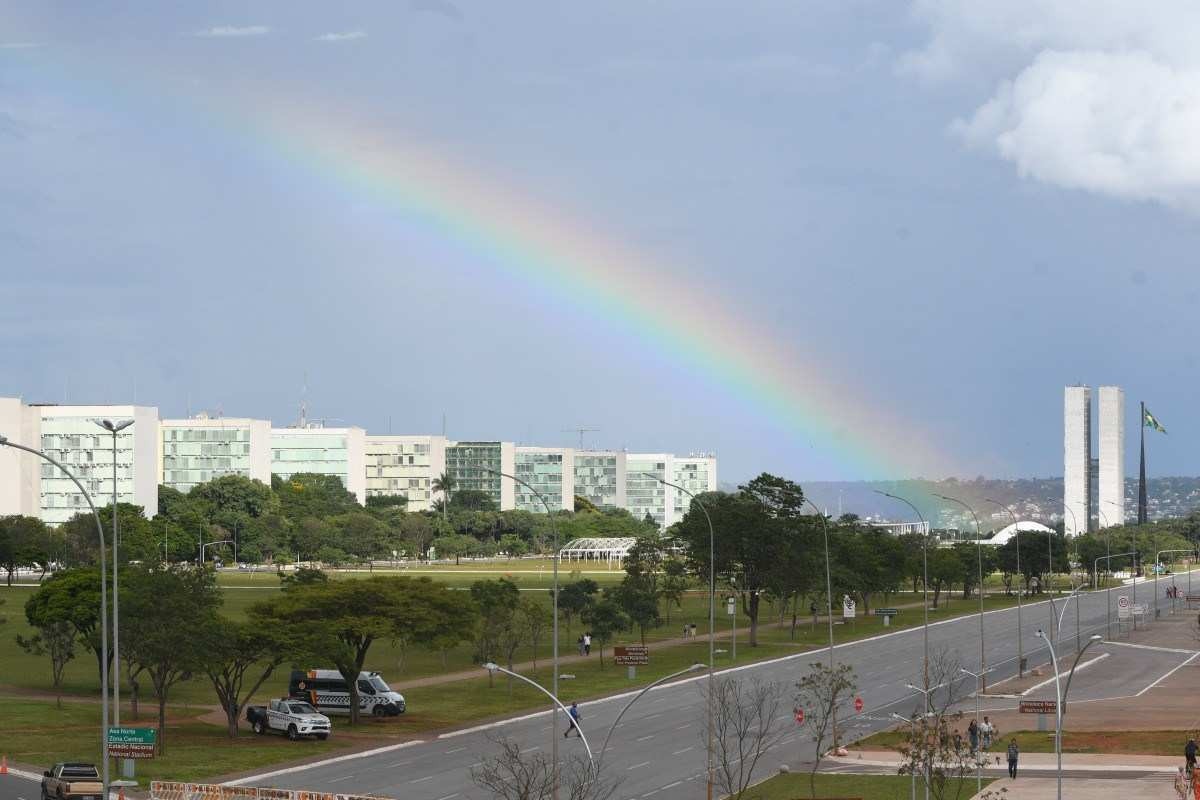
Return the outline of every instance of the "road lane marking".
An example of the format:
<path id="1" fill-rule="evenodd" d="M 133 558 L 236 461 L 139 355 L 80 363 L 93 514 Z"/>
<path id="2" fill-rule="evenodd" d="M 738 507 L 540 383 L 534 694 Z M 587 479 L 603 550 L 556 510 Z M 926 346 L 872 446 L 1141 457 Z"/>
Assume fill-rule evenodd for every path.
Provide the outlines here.
<path id="1" fill-rule="evenodd" d="M 430 775 L 421 778 L 415 779 L 410 781 L 410 784 L 424 782 L 432 779 L 435 775 Z"/>
<path id="2" fill-rule="evenodd" d="M 459 793 L 454 793 L 452 794 L 446 795 L 440 798 L 437 799 L 439 800 L 451 800 L 451 798 L 457 797 Z"/>
<path id="3" fill-rule="evenodd" d="M 357 777 L 352 774 L 337 778 L 331 779 L 327 783 L 334 783 L 350 779 Z"/>
<path id="4" fill-rule="evenodd" d="M 1113 641 L 1105 641 L 1104 644 L 1134 648 L 1155 651 L 1172 653 L 1188 655 L 1196 653 L 1198 651 L 1184 649 L 1172 648 L 1125 642 Z"/>
<path id="5" fill-rule="evenodd" d="M 662 790 L 667 790 L 679 785 L 684 781 L 678 780 L 666 785 L 660 788 Z"/>
<path id="6" fill-rule="evenodd" d="M 1075 667 L 1074 672 L 1079 672 L 1092 665 L 1109 657 L 1111 654 L 1107 653 L 1103 653 Z M 1036 690 L 1055 682 L 1057 680 L 1054 676 L 1046 680 L 1032 686 L 1022 692 L 1020 696 L 1026 696 Z"/>
<path id="7" fill-rule="evenodd" d="M 534 746 L 530 748 L 524 749 L 519 751 L 520 754 L 524 754 L 536 751 L 540 749 L 540 746 Z"/>
<path id="8" fill-rule="evenodd" d="M 422 744 L 426 741 L 418 739 L 393 745 L 386 746 L 360 752 L 325 759 L 294 767 L 290 767 L 257 774 L 225 782 L 221 785 L 236 786 L 251 783 L 264 779 L 308 770 L 350 760 L 363 758 L 395 751 L 416 745 Z"/>
<path id="9" fill-rule="evenodd" d="M 444 754 L 451 754 L 463 751 L 469 748 L 465 747 L 460 747 L 445 751 L 444 750 Z"/>
<path id="10" fill-rule="evenodd" d="M 680 726 L 675 729 L 678 730 L 684 730 L 688 729 L 692 727 L 692 724 L 688 723 Z"/>
<path id="11" fill-rule="evenodd" d="M 1195 652 L 1188 658 L 1173 668 L 1133 696 L 1139 697 L 1165 680 L 1181 668 L 1200 656 L 1200 652 Z"/>
<path id="12" fill-rule="evenodd" d="M 649 735 L 647 735 L 636 739 L 636 742 L 641 742 L 650 739 L 654 738 L 653 734 Z"/>
<path id="13" fill-rule="evenodd" d="M 652 762 L 647 761 L 628 767 L 626 771 L 631 771 L 648 765 Z"/>
<path id="14" fill-rule="evenodd" d="M 388 768 L 392 768 L 402 766 L 412 763 L 417 759 L 411 759 L 397 762 L 387 765 Z"/>
<path id="15" fill-rule="evenodd" d="M 673 751 L 672 755 L 679 755 L 686 752 L 693 750 L 695 746 L 690 746 L 674 752 Z"/>

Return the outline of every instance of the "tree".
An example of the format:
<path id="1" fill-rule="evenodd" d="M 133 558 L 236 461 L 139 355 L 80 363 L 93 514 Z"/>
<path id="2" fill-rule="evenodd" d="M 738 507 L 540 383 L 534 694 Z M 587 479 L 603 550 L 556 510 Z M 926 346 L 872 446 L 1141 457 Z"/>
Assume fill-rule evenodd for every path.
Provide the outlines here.
<path id="1" fill-rule="evenodd" d="M 73 627 L 66 621 L 58 620 L 35 626 L 38 632 L 28 639 L 17 634 L 16 641 L 19 647 L 26 652 L 36 656 L 47 655 L 50 659 L 52 671 L 52 685 L 56 694 L 56 706 L 61 709 L 61 690 L 63 673 L 68 662 L 74 658 L 74 648 L 76 633 Z M 32 619 L 29 624 L 34 624 Z"/>
<path id="2" fill-rule="evenodd" d="M 93 568 L 77 568 L 56 573 L 42 583 L 26 602 L 25 613 L 29 624 L 36 629 L 41 630 L 61 623 L 70 626 L 78 642 L 95 657 L 99 676 L 103 674 L 103 648 L 100 635 L 100 578 L 98 570 Z"/>
<path id="3" fill-rule="evenodd" d="M 953 585 L 963 578 L 964 568 L 958 553 L 951 549 L 941 548 L 935 548 L 928 553 L 928 571 L 930 587 L 933 591 L 933 608 L 938 608 L 939 599 L 943 589 L 950 591 Z"/>
<path id="4" fill-rule="evenodd" d="M 756 766 L 769 749 L 778 744 L 787 732 L 780 724 L 783 691 L 778 684 L 764 682 L 758 679 L 745 680 L 732 677 L 718 677 L 712 683 L 712 739 L 714 746 L 716 782 L 722 794 L 736 800 L 743 798 L 752 780 Z M 707 694 L 710 690 L 707 684 L 703 690 Z M 710 722 L 705 721 L 705 733 Z"/>
<path id="5" fill-rule="evenodd" d="M 589 628 L 592 638 L 598 645 L 599 662 L 603 669 L 603 651 L 606 644 L 610 642 L 617 633 L 629 630 L 631 623 L 630 619 L 613 600 L 605 598 L 590 605 L 582 612 L 581 617 L 583 621 Z"/>
<path id="6" fill-rule="evenodd" d="M 359 722 L 357 680 L 372 644 L 382 638 L 404 644 L 427 643 L 457 636 L 460 640 L 468 638 L 478 616 L 470 597 L 426 578 L 377 576 L 364 579 L 311 584 L 258 603 L 251 608 L 252 617 L 262 626 L 274 624 L 294 627 L 304 635 L 297 645 L 306 653 L 333 664 L 348 683 L 351 725 Z"/>
<path id="7" fill-rule="evenodd" d="M 594 776 L 590 760 L 578 754 L 569 755 L 556 771 L 559 791 L 555 791 L 555 766 L 547 754 L 541 751 L 522 751 L 520 743 L 507 739 L 496 740 L 499 751 L 497 755 L 485 758 L 478 765 L 471 768 L 471 779 L 491 797 L 500 800 L 550 800 L 559 796 L 564 800 L 607 800 L 614 795 L 619 783 L 602 775 Z"/>
<path id="8" fill-rule="evenodd" d="M 293 529 L 291 544 L 301 558 L 310 560 L 315 558 L 317 552 L 330 541 L 332 535 L 330 527 L 324 519 L 313 516 L 308 516 L 300 519 Z"/>
<path id="9" fill-rule="evenodd" d="M 196 633 L 208 624 L 221 602 L 214 571 L 204 568 L 185 567 L 132 569 L 122 582 L 122 608 L 124 612 L 122 623 L 122 649 L 128 649 L 131 658 L 143 668 L 150 681 L 158 707 L 157 746 L 159 754 L 165 752 L 166 709 L 170 691 L 177 683 L 190 679 L 193 672 L 202 666 L 206 643 Z"/>
<path id="10" fill-rule="evenodd" d="M 347 490 L 341 479 L 334 475 L 297 473 L 284 480 L 277 475 L 272 475 L 272 490 L 279 500 L 281 513 L 289 519 L 296 520 L 306 517 L 324 518 L 360 509 L 355 495 Z"/>
<path id="11" fill-rule="evenodd" d="M 7 572 L 7 585 L 12 586 L 14 574 L 20 569 L 40 566 L 43 576 L 50 562 L 49 543 L 49 535 L 46 527 L 39 518 L 19 515 L 0 516 L 0 567 Z"/>
<path id="12" fill-rule="evenodd" d="M 963 598 L 967 600 L 978 587 L 981 569 L 984 580 L 995 570 L 997 561 L 995 547 L 985 545 L 981 546 L 973 542 L 959 542 L 953 545 L 953 549 L 959 558 L 963 568 L 962 574 Z"/>
<path id="13" fill-rule="evenodd" d="M 432 481 L 431 488 L 433 492 L 442 494 L 442 507 L 443 519 L 445 519 L 448 512 L 448 508 L 452 494 L 456 486 L 456 481 L 448 471 L 444 471 Z"/>
<path id="14" fill-rule="evenodd" d="M 547 631 L 552 627 L 553 621 L 551 612 L 544 604 L 531 597 L 521 598 L 517 611 L 520 624 L 531 647 L 533 664 L 533 672 L 537 674 L 537 659 L 539 643 Z"/>
<path id="15" fill-rule="evenodd" d="M 457 565 L 463 555 L 470 555 L 476 553 L 480 547 L 480 542 L 472 536 L 460 534 L 453 534 L 436 537 L 431 544 L 439 558 L 453 556 Z"/>
<path id="16" fill-rule="evenodd" d="M 575 513 L 600 513 L 600 509 L 587 498 L 576 494 L 573 497 L 573 509 Z"/>
<path id="17" fill-rule="evenodd" d="M 192 488 L 187 495 L 188 501 L 198 507 L 206 517 L 228 528 L 233 528 L 233 522 L 280 512 L 281 506 L 280 500 L 268 485 L 245 476 L 228 474 L 220 476 Z"/>
<path id="18" fill-rule="evenodd" d="M 245 706 L 262 685 L 289 656 L 296 651 L 296 641 L 288 629 L 278 626 L 259 626 L 251 622 L 239 622 L 214 614 L 194 634 L 203 641 L 202 669 L 209 679 L 226 716 L 228 737 L 233 740 L 238 734 L 238 721 Z"/>
<path id="19" fill-rule="evenodd" d="M 645 634 L 647 629 L 659 626 L 662 622 L 658 606 L 659 595 L 652 587 L 652 583 L 640 575 L 627 575 L 618 586 L 605 589 L 604 597 L 616 603 L 633 624 L 638 626 L 641 643 L 645 645 Z"/>
<path id="20" fill-rule="evenodd" d="M 475 661 L 480 664 L 498 660 L 506 662 L 511 671 L 513 654 L 521 641 L 522 627 L 515 615 L 520 601 L 519 590 L 515 583 L 505 578 L 495 580 L 475 581 L 470 588 L 470 595 L 480 613 L 480 623 L 477 629 Z M 489 686 L 494 685 L 493 673 L 489 670 Z"/>
<path id="21" fill-rule="evenodd" d="M 815 757 L 810 774 L 810 793 L 815 797 L 815 776 L 825 752 L 825 741 L 828 733 L 835 749 L 838 745 L 836 725 L 836 708 L 842 699 L 853 694 L 857 689 L 853 670 L 849 665 L 840 663 L 831 668 L 819 662 L 810 663 L 809 672 L 796 685 L 795 703 L 797 708 L 805 712 L 803 726 L 815 743 Z"/>
<path id="22" fill-rule="evenodd" d="M 403 494 L 377 494 L 368 496 L 366 502 L 366 508 L 373 510 L 392 508 L 406 508 L 409 501 L 407 495 Z"/>
<path id="23" fill-rule="evenodd" d="M 331 517 L 326 520 L 333 533 L 333 542 L 336 547 L 363 560 L 387 554 L 387 543 L 389 532 L 385 524 L 372 515 L 361 511 L 355 511 Z"/>
<path id="24" fill-rule="evenodd" d="M 673 558 L 667 560 L 663 565 L 663 574 L 659 582 L 659 595 L 664 603 L 666 622 L 670 624 L 670 609 L 672 604 L 681 609 L 683 596 L 689 585 L 684 562 L 678 559 Z"/>
<path id="25" fill-rule="evenodd" d="M 497 505 L 491 494 L 485 491 L 472 489 L 460 489 L 455 492 L 451 507 L 453 511 L 470 511 L 485 512 L 497 510 Z"/>
<path id="26" fill-rule="evenodd" d="M 593 603 L 596 595 L 599 591 L 598 583 L 590 579 L 581 579 L 559 586 L 558 610 L 565 618 L 568 635 L 573 616 L 580 615 Z M 550 588 L 549 592 L 553 602 L 554 589 Z"/>

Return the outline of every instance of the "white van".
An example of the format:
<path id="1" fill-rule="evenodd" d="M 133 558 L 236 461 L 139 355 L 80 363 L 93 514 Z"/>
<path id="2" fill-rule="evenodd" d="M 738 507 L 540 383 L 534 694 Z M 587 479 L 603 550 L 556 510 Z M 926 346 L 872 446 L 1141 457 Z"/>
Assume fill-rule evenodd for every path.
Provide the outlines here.
<path id="1" fill-rule="evenodd" d="M 336 670 L 311 670 L 307 671 L 293 670 L 289 685 L 289 696 L 305 700 L 324 713 L 349 714 L 349 690 L 340 672 Z M 360 713 L 369 713 L 375 716 L 393 716 L 406 712 L 405 697 L 389 688 L 380 673 L 363 671 L 358 677 L 357 686 Z"/>

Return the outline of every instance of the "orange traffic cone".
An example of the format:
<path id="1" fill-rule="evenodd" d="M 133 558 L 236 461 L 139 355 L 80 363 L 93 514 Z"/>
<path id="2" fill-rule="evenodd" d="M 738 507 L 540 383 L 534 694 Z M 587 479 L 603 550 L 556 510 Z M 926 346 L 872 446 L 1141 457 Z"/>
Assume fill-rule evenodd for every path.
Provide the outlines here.
<path id="1" fill-rule="evenodd" d="M 0 756 L 0 775 L 7 775 L 8 773 L 7 759 L 6 755 L 4 756 Z"/>

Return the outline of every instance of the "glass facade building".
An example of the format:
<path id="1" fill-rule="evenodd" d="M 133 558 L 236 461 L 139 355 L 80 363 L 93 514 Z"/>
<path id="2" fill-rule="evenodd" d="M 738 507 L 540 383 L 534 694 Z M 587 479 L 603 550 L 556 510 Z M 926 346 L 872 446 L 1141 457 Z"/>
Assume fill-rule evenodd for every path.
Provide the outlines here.
<path id="1" fill-rule="evenodd" d="M 669 524 L 667 518 L 670 505 L 667 498 L 668 488 L 657 479 L 671 480 L 668 470 L 668 463 L 671 457 L 666 454 L 629 454 L 627 458 L 626 507 L 634 517 L 640 520 L 645 518 L 647 513 L 661 529 Z"/>
<path id="2" fill-rule="evenodd" d="M 625 454 L 617 451 L 591 451 L 577 450 L 575 454 L 574 473 L 574 494 L 586 499 L 598 508 L 605 510 L 624 508 L 626 504 L 627 463 Z"/>
<path id="3" fill-rule="evenodd" d="M 227 475 L 240 475 L 270 484 L 270 422 L 263 420 L 237 419 L 214 419 L 200 417 L 186 420 L 163 420 L 161 424 L 161 483 L 186 494 L 196 485 Z"/>
<path id="4" fill-rule="evenodd" d="M 360 504 L 365 503 L 366 491 L 365 432 L 360 428 L 334 428 L 307 427 L 303 428 L 276 428 L 271 431 L 271 472 L 285 480 L 293 475 L 307 473 L 337 476 L 346 488 L 356 496 Z"/>
<path id="5" fill-rule="evenodd" d="M 499 472 L 514 474 L 514 447 L 511 442 L 490 442 L 455 442 L 446 446 L 446 470 L 453 479 L 456 490 L 466 489 L 487 492 L 500 509 L 513 509 L 514 496 L 513 481 L 500 477 Z"/>
<path id="6" fill-rule="evenodd" d="M 673 458 L 672 482 L 694 494 L 699 494 L 717 489 L 715 456 L 694 456 L 686 458 L 678 457 Z M 673 507 L 672 522 L 677 521 L 683 517 L 690 508 L 691 498 L 687 493 L 672 489 Z"/>
<path id="7" fill-rule="evenodd" d="M 520 484 L 514 486 L 514 501 L 516 509 L 545 513 L 545 508 L 537 495 L 541 495 L 552 510 L 564 509 L 573 510 L 575 490 L 574 483 L 574 451 L 570 449 L 515 447 L 515 476 L 529 484 L 537 493 Z"/>
<path id="8" fill-rule="evenodd" d="M 440 436 L 367 436 L 366 443 L 366 493 L 368 497 L 378 495 L 405 495 L 408 500 L 406 507 L 409 511 L 431 510 L 435 499 L 431 484 L 446 469 L 446 439 Z"/>

